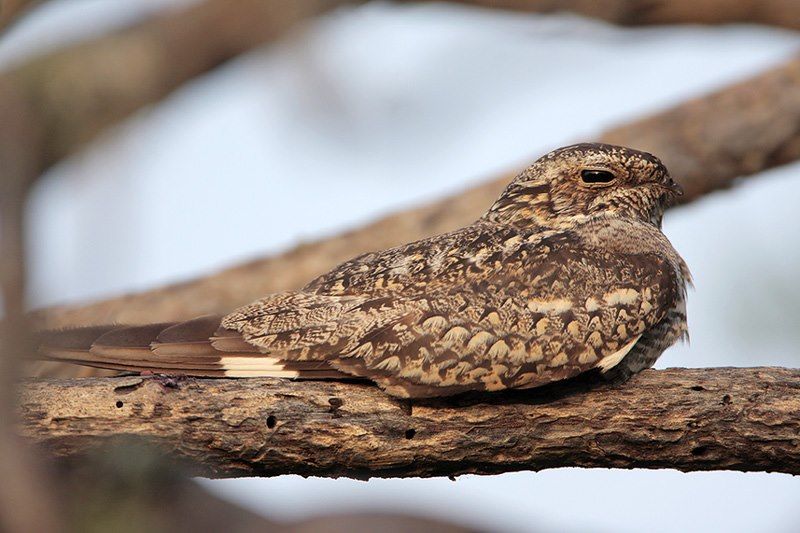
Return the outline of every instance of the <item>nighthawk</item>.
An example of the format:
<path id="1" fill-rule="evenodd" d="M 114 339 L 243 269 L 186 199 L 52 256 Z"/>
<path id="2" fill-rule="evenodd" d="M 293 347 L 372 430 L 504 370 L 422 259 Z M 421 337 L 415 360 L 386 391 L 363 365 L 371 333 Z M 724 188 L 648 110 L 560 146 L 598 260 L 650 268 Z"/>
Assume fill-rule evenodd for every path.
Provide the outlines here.
<path id="1" fill-rule="evenodd" d="M 222 317 L 205 316 L 184 323 L 79 328 L 47 334 L 40 350 L 49 358 L 114 369 L 218 377 L 268 376 L 316 379 L 333 379 L 356 376 L 374 381 L 390 395 L 410 398 L 444 396 L 465 392 L 532 388 L 593 370 L 620 380 L 652 365 L 664 350 L 686 334 L 685 297 L 690 276 L 687 267 L 660 229 L 665 205 L 683 192 L 656 156 L 628 148 L 602 144 L 578 144 L 549 152 L 515 178 L 484 216 L 464 228 L 386 250 L 360 255 L 319 277 L 297 292 L 274 293 Z"/>

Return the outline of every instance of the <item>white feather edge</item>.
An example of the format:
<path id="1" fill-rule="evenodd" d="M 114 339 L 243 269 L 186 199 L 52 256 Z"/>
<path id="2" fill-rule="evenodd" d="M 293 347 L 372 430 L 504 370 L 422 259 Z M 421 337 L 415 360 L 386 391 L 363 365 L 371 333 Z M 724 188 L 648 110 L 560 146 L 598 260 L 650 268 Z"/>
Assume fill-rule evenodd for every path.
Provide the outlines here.
<path id="1" fill-rule="evenodd" d="M 601 369 L 601 373 L 606 373 L 620 363 L 622 360 L 630 351 L 642 335 L 640 334 L 616 352 L 602 358 L 595 366 Z"/>

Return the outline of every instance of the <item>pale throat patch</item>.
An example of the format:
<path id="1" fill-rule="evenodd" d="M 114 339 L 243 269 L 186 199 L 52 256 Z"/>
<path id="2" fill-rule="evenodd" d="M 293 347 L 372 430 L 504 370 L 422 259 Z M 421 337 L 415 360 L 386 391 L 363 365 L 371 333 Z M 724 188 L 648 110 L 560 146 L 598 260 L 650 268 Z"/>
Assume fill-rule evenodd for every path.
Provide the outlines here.
<path id="1" fill-rule="evenodd" d="M 633 339 L 619 350 L 609 355 L 602 358 L 596 365 L 596 367 L 600 368 L 603 373 L 606 373 L 620 363 L 624 357 L 628 354 L 633 347 L 640 338 L 641 334 Z"/>

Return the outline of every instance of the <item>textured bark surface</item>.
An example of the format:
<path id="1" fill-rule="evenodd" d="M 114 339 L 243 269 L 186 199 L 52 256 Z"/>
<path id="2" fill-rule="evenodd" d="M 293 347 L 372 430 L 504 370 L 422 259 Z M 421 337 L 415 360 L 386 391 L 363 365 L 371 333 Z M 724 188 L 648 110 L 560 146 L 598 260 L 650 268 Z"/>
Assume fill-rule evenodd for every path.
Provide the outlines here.
<path id="1" fill-rule="evenodd" d="M 485 211 L 514 175 L 508 174 L 435 203 L 397 213 L 353 231 L 305 244 L 283 254 L 258 260 L 206 277 L 171 286 L 84 305 L 55 307 L 38 312 L 35 317 L 40 328 L 109 323 L 138 323 L 186 319 L 206 313 L 224 313 L 268 293 L 299 288 L 315 277 L 341 262 L 364 252 L 385 248 L 454 229 L 471 222 Z M 692 201 L 713 190 L 728 187 L 739 177 L 754 174 L 800 157 L 800 57 L 750 79 L 643 119 L 609 130 L 597 137 L 601 140 L 651 151 L 663 159 L 673 175 L 685 188 L 684 202 Z"/>
<path id="2" fill-rule="evenodd" d="M 800 29 L 800 4 L 795 0 L 454 0 L 461 3 L 485 7 L 535 12 L 549 12 L 568 11 L 622 25 L 634 25 L 692 23 L 710 24 L 729 23 L 758 23 Z"/>
<path id="3" fill-rule="evenodd" d="M 770 471 L 800 474 L 800 370 L 774 367 L 646 370 L 623 386 L 591 385 L 586 381 L 552 386 L 544 390 L 457 398 L 445 401 L 409 402 L 390 398 L 371 385 L 351 383 L 301 382 L 273 379 L 210 380 L 131 377 L 27 381 L 20 400 L 23 435 L 62 458 L 83 454 L 113 438 L 124 436 L 148 437 L 171 454 L 190 462 L 196 474 L 215 477 L 289 474 L 363 478 L 373 477 L 451 476 L 469 473 L 485 474 L 559 467 L 670 468 L 684 471 L 709 470 Z"/>

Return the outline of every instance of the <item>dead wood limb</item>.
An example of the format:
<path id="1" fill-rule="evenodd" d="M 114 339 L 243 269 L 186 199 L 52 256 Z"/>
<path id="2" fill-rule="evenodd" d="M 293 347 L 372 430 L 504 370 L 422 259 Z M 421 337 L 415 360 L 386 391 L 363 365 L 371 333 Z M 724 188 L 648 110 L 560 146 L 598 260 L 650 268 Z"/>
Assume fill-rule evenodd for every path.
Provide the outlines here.
<path id="1" fill-rule="evenodd" d="M 668 468 L 684 471 L 711 470 L 765 471 L 800 474 L 800 395 L 800 370 L 779 368 L 711 368 L 647 370 L 620 387 L 574 383 L 544 390 L 415 403 L 393 399 L 371 385 L 267 379 L 216 380 L 133 377 L 27 381 L 20 402 L 23 435 L 60 458 L 76 457 L 115 437 L 130 435 L 152 439 L 173 455 L 193 464 L 197 475 L 213 477 L 295 474 L 322 476 L 372 477 L 449 476 L 471 473 L 485 474 L 559 467 Z"/>
<path id="2" fill-rule="evenodd" d="M 568 11 L 622 25 L 644 25 L 689 23 L 710 24 L 733 23 L 755 23 L 800 29 L 800 4 L 794 0 L 613 0 L 450 0 L 460 3 L 483 7 L 546 13 L 564 11 Z"/>
<path id="3" fill-rule="evenodd" d="M 339 263 L 363 252 L 389 247 L 453 229 L 469 223 L 481 215 L 513 176 L 509 174 L 435 203 L 400 212 L 355 230 L 302 245 L 284 254 L 255 261 L 206 277 L 167 287 L 85 305 L 49 308 L 36 314 L 40 327 L 56 327 L 102 323 L 137 323 L 185 319 L 205 313 L 223 313 L 265 294 L 299 288 L 311 279 Z M 701 98 L 697 98 L 657 114 L 607 131 L 598 137 L 603 140 L 649 150 L 662 157 L 676 178 L 687 189 L 683 200 L 688 202 L 716 189 L 730 186 L 738 177 L 754 174 L 800 157 L 800 61 L 798 57 L 779 67 Z"/>

